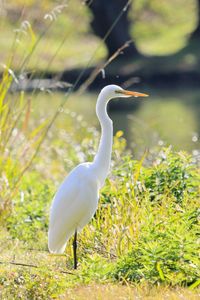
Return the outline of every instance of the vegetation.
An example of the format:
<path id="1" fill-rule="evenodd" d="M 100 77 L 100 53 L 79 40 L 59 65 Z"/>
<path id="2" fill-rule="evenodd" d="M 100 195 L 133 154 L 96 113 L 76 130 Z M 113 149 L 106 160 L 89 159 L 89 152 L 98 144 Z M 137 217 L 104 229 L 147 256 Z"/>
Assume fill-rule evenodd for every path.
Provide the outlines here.
<path id="1" fill-rule="evenodd" d="M 0 298 L 5 299 L 53 299 L 62 296 L 67 299 L 87 299 L 89 293 L 100 298 L 116 299 L 116 294 L 131 298 L 131 294 L 144 298 L 169 295 L 178 300 L 183 294 L 188 299 L 197 299 L 199 295 L 199 226 L 200 170 L 197 162 L 187 153 L 174 151 L 171 147 L 154 149 L 141 155 L 140 160 L 136 161 L 126 149 L 126 142 L 121 131 L 115 135 L 112 162 L 112 172 L 101 192 L 99 207 L 93 219 L 80 234 L 78 247 L 79 267 L 75 272 L 73 268 L 71 240 L 68 244 L 65 255 L 52 255 L 48 253 L 47 244 L 48 218 L 51 201 L 56 189 L 63 178 L 73 166 L 80 162 L 92 159 L 97 147 L 99 139 L 99 133 L 84 121 L 83 117 L 69 110 L 66 104 L 67 96 L 63 95 L 60 104 L 51 104 L 56 106 L 54 115 L 49 114 L 46 102 L 39 106 L 31 100 L 37 98 L 37 94 L 9 93 L 10 84 L 18 79 L 12 70 L 14 62 L 15 44 L 14 49 L 9 55 L 0 86 L 0 229 Z M 24 71 L 24 66 L 30 62 L 37 43 L 31 26 L 26 24 L 24 29 L 32 43 L 24 52 L 19 63 L 19 70 Z M 64 116 L 66 123 L 66 131 L 60 125 Z"/>

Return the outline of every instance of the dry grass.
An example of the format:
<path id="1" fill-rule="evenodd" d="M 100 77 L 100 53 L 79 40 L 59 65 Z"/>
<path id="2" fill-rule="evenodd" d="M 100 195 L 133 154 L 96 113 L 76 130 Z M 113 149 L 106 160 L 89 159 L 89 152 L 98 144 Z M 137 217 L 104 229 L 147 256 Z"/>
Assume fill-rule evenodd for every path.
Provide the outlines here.
<path id="1" fill-rule="evenodd" d="M 68 290 L 64 299 L 75 300 L 84 300 L 88 299 L 99 300 L 103 299 L 104 300 L 109 300 L 113 299 L 122 300 L 141 300 L 139 299 L 146 300 L 196 300 L 200 299 L 200 292 L 196 290 L 196 293 L 192 292 L 187 289 L 183 288 L 178 288 L 174 289 L 167 287 L 160 287 L 140 286 L 136 287 L 129 285 L 119 285 L 109 284 L 103 285 L 93 284 L 86 286 L 81 286 L 77 288 Z"/>

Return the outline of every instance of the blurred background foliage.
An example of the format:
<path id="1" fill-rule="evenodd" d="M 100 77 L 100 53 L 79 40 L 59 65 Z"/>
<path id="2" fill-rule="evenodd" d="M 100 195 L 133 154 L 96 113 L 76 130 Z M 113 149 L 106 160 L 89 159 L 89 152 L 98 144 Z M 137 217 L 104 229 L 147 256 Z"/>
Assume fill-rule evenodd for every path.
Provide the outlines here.
<path id="1" fill-rule="evenodd" d="M 68 1 L 61 5 L 59 1 L 14 1 L 12 0 L 8 2 L 4 1 L 1 3 L 0 38 L 1 60 L 5 61 L 12 44 L 14 35 L 10 33 L 18 28 L 23 20 L 29 21 L 36 37 L 43 33 L 48 26 L 50 20 L 47 15 L 56 14 L 55 25 L 50 28 L 40 42 L 31 60 L 29 68 L 46 69 L 47 65 L 59 47 L 62 42 L 63 44 L 56 56 L 56 64 L 51 64 L 50 69 L 57 70 L 77 66 L 84 66 L 99 45 L 100 40 L 91 31 L 90 24 L 92 17 L 90 12 L 83 1 L 78 0 Z M 130 10 L 129 15 L 131 22 L 131 34 L 139 50 L 146 55 L 165 55 L 174 53 L 186 45 L 189 36 L 197 24 L 197 2 L 194 0 L 173 0 L 167 1 L 161 0 L 149 0 L 143 1 L 135 0 Z M 30 42 L 30 36 L 23 36 L 27 43 L 17 45 L 15 61 L 13 67 L 17 67 L 23 55 L 22 47 L 26 47 Z M 102 43 L 93 59 L 93 64 L 106 57 L 106 47 Z"/>
<path id="2" fill-rule="evenodd" d="M 173 53 L 179 50 L 186 45 L 189 36 L 195 28 L 197 24 L 197 1 L 193 0 L 174 0 L 167 1 L 163 0 L 141 0 L 143 1 L 136 0 L 130 12 L 130 17 L 135 21 L 135 25 L 132 29 L 132 35 L 134 36 L 139 47 L 146 55 L 164 55 Z"/>

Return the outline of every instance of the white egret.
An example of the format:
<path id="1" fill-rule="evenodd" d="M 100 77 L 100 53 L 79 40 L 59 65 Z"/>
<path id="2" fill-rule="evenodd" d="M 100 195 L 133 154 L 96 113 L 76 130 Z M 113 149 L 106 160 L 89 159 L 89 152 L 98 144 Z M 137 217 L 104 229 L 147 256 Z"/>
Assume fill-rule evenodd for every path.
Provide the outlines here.
<path id="1" fill-rule="evenodd" d="M 63 253 L 65 249 L 68 239 L 74 234 L 73 248 L 74 260 L 74 269 L 77 269 L 77 257 L 76 253 L 77 245 L 77 234 L 92 218 L 98 206 L 99 192 L 100 188 L 102 188 L 109 171 L 110 166 L 113 138 L 113 127 L 112 122 L 107 113 L 107 104 L 110 99 L 121 97 L 145 97 L 149 95 L 132 91 L 127 91 L 116 85 L 108 85 L 102 89 L 98 97 L 96 107 L 96 113 L 100 123 L 102 132 L 98 150 L 93 162 L 88 162 L 80 164 L 71 171 L 60 186 L 53 200 L 50 215 L 50 220 L 48 236 L 48 245 L 50 253 Z"/>

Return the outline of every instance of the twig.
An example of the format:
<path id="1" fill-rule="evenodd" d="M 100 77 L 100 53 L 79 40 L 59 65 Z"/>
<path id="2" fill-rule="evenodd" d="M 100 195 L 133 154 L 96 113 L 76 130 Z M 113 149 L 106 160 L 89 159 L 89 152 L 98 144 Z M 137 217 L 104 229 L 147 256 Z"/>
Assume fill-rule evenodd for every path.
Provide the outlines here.
<path id="1" fill-rule="evenodd" d="M 8 264 L 22 266 L 27 267 L 38 268 L 38 266 L 37 265 L 27 264 L 16 262 L 8 262 L 0 261 L 0 264 Z"/>
<path id="2" fill-rule="evenodd" d="M 132 41 L 127 41 L 127 42 L 115 51 L 115 52 L 107 61 L 103 63 L 99 66 L 96 67 L 87 80 L 83 83 L 79 89 L 78 95 L 84 92 L 90 85 L 95 79 L 100 72 L 104 69 L 117 57 L 118 57 L 125 48 L 129 47 L 129 45 L 131 42 Z"/>
<path id="3" fill-rule="evenodd" d="M 13 262 L 7 261 L 9 262 L 4 261 L 0 261 L 0 264 L 4 264 L 13 265 L 25 267 L 36 268 L 42 268 L 39 266 L 31 264 L 27 264 L 18 262 Z M 77 275 L 75 273 L 68 271 L 56 271 L 63 274 Z"/>

